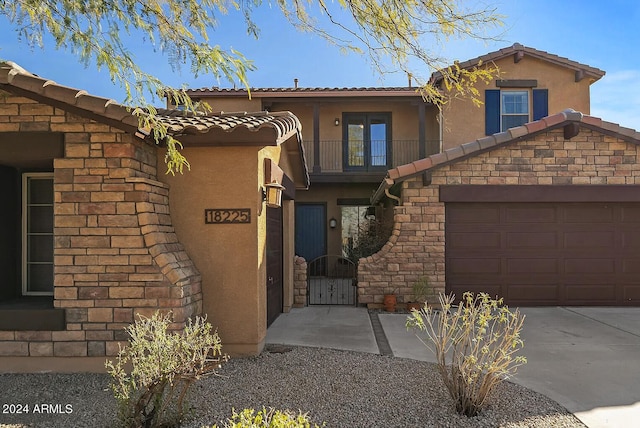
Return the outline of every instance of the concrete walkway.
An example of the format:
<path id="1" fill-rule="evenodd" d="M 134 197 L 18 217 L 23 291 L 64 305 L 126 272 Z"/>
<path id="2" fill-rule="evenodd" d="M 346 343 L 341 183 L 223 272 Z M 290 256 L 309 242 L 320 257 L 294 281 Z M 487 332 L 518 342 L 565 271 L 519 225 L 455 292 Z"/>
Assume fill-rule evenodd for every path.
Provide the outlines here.
<path id="1" fill-rule="evenodd" d="M 520 311 L 526 315 L 523 334 L 525 345 L 524 354 L 529 362 L 520 368 L 513 381 L 547 396 L 561 404 L 592 428 L 640 426 L 640 308 L 580 308 L 550 307 L 546 308 L 524 308 Z M 375 314 L 372 318 L 366 309 L 340 306 L 316 306 L 296 309 L 279 317 L 268 330 L 266 343 L 321 347 L 384 354 L 387 348 L 396 357 L 435 362 L 433 355 L 422 345 L 414 333 L 405 328 L 406 314 Z M 385 338 L 388 345 L 385 349 Z"/>

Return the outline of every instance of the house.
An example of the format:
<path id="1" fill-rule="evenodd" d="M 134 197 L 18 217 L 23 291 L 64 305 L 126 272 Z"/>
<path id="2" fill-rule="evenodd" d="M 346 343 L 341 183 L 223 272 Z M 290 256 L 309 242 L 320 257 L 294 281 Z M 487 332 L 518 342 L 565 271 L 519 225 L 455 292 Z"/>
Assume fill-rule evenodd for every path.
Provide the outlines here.
<path id="1" fill-rule="evenodd" d="M 190 115 L 170 110 L 157 113 L 171 134 L 185 143 L 193 171 L 182 180 L 164 174 L 163 149 L 149 139 L 130 109 L 109 100 L 41 78 L 10 62 L 0 63 L 0 178 L 4 206 L 0 249 L 4 280 L 0 290 L 0 354 L 2 370 L 103 370 L 105 356 L 114 356 L 127 337 L 124 329 L 138 314 L 147 316 L 159 309 L 172 312 L 174 327 L 180 329 L 192 315 L 205 314 L 217 328 L 229 354 L 256 354 L 263 348 L 267 322 L 291 304 L 293 283 L 293 203 L 297 190 L 308 188 L 308 179 L 299 120 L 290 112 Z M 282 202 L 264 199 L 271 189 L 282 189 Z"/>
<path id="2" fill-rule="evenodd" d="M 636 306 L 640 305 L 640 286 L 637 279 L 640 257 L 640 132 L 572 110 L 565 111 L 476 140 L 414 162 L 391 169 L 372 199 L 373 203 L 384 197 L 386 189 L 402 199 L 395 209 L 395 229 L 390 240 L 381 251 L 360 261 L 358 275 L 360 301 L 372 305 L 380 301 L 389 284 L 397 287 L 402 298 L 409 296 L 416 271 L 427 276 L 434 290 L 459 295 L 468 290 L 503 297 L 506 304 L 521 306 L 561 305 Z"/>
<path id="3" fill-rule="evenodd" d="M 361 261 L 356 281 L 347 281 L 350 295 L 339 303 L 380 304 L 384 287 L 392 285 L 406 298 L 412 281 L 425 274 L 438 291 L 473 287 L 467 278 L 455 279 L 460 269 L 496 267 L 455 249 L 454 243 L 470 244 L 444 222 L 464 229 L 467 207 L 455 212 L 455 204 L 479 193 L 485 203 L 503 204 L 505 198 L 525 197 L 526 212 L 542 192 L 554 205 L 580 185 L 594 187 L 575 194 L 607 206 L 631 200 L 630 187 L 618 190 L 617 185 L 635 184 L 635 133 L 589 117 L 589 86 L 605 73 L 597 69 L 517 44 L 479 58 L 494 62 L 503 70 L 500 80 L 478 86 L 486 104 L 483 110 L 455 98 L 442 111 L 423 100 L 415 88 L 301 88 L 273 88 L 246 90 L 226 89 L 194 89 L 188 92 L 195 100 L 206 101 L 219 113 L 192 116 L 174 108 L 159 111 L 159 118 L 183 145 L 193 171 L 178 178 L 164 174 L 164 148 L 157 145 L 128 108 L 109 100 L 41 78 L 12 63 L 0 63 L 0 185 L 5 196 L 0 251 L 5 280 L 0 289 L 0 357 L 4 370 L 43 369 L 62 370 L 101 369 L 105 356 L 114 356 L 127 337 L 124 328 L 139 315 L 149 315 L 158 309 L 172 312 L 174 327 L 179 330 L 192 315 L 203 314 L 217 327 L 226 351 L 234 355 L 258 354 L 263 348 L 268 324 L 291 307 L 312 303 L 313 292 L 305 296 L 305 261 L 324 260 L 316 274 L 321 293 L 333 295 L 334 280 L 322 279 L 331 272 L 355 279 L 355 270 L 347 259 L 361 224 L 393 215 L 395 229 L 382 251 Z M 634 299 L 635 288 L 627 283 L 608 288 L 589 281 L 578 293 L 594 292 L 588 302 L 620 302 Z M 590 269 L 632 271 L 633 254 L 619 253 L 613 261 L 586 264 Z M 597 236 L 577 237 L 579 243 L 610 239 L 633 243 L 633 233 L 617 235 L 621 220 Z M 478 252 L 506 232 L 475 236 Z M 584 207 L 592 223 L 599 222 L 597 205 Z M 515 302 L 511 278 L 499 291 Z M 541 271 L 552 268 L 524 253 Z M 490 186 L 498 185 L 508 195 L 495 196 Z M 494 205 L 478 209 L 482 213 L 505 209 Z M 610 215 L 627 219 L 625 206 Z M 567 218 L 567 211 L 554 211 L 556 218 Z M 568 107 L 585 112 L 556 113 Z M 556 297 L 569 289 L 555 286 Z M 548 242 L 564 242 L 558 234 Z M 478 186 L 464 192 L 462 185 Z"/>
<path id="4" fill-rule="evenodd" d="M 193 89 L 188 91 L 193 99 L 208 102 L 214 109 L 227 111 L 244 110 L 287 110 L 299 117 L 305 134 L 305 151 L 309 162 L 311 187 L 296 197 L 296 253 L 309 261 L 325 255 L 348 255 L 349 244 L 357 240 L 358 223 L 373 215 L 380 219 L 386 218 L 381 201 L 389 205 L 392 199 L 378 197 L 373 205 L 370 199 L 388 171 L 455 147 L 482 136 L 495 134 L 570 108 L 590 113 L 590 86 L 604 75 L 603 71 L 578 62 L 519 44 L 514 45 L 458 64 L 462 68 L 474 67 L 479 63 L 496 65 L 500 70 L 500 78 L 489 83 L 478 82 L 476 87 L 485 106 L 477 107 L 469 100 L 450 97 L 442 110 L 423 100 L 416 88 L 301 88 L 296 80 L 293 88 L 253 88 L 250 99 L 245 89 Z M 443 86 L 441 76 L 436 72 L 431 78 L 436 85 Z M 371 303 L 367 297 L 359 296 L 359 303 Z M 305 300 L 297 300 L 296 305 L 306 304 Z M 376 303 L 382 297 L 376 294 Z"/>

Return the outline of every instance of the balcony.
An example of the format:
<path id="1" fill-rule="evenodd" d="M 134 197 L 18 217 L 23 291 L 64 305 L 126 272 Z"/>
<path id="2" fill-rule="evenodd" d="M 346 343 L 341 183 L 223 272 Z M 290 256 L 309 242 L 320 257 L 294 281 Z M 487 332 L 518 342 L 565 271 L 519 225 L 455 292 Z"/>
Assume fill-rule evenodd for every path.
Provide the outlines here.
<path id="1" fill-rule="evenodd" d="M 343 140 L 319 140 L 317 150 L 314 150 L 314 141 L 304 141 L 305 153 L 312 182 L 380 182 L 384 177 L 388 169 L 412 162 L 426 156 L 425 153 L 438 153 L 440 141 L 427 141 L 421 155 L 420 144 L 418 140 L 391 140 L 390 159 L 386 159 L 386 165 L 381 166 L 369 165 L 345 167 Z M 377 163 L 375 160 L 371 163 L 380 165 L 379 158 Z"/>

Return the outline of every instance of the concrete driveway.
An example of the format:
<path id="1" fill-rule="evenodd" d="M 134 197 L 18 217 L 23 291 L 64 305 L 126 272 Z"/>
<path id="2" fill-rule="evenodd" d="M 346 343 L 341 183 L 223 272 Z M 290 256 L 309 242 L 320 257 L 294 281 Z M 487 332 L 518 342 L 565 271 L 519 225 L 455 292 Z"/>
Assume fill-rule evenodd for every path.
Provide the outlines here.
<path id="1" fill-rule="evenodd" d="M 640 426 L 640 308 L 586 308 L 547 307 L 520 309 L 526 316 L 523 334 L 525 345 L 523 352 L 529 362 L 520 368 L 513 381 L 545 395 L 560 403 L 591 428 Z M 297 309 L 280 316 L 267 331 L 267 343 L 325 347 L 366 352 L 380 352 L 384 346 L 377 347 L 383 332 L 394 356 L 435 362 L 432 355 L 420 342 L 414 333 L 405 329 L 406 314 L 392 314 L 382 313 L 372 319 L 365 308 L 317 306 Z"/>
<path id="2" fill-rule="evenodd" d="M 640 426 L 640 308 L 612 308 L 543 307 L 520 309 L 526 315 L 523 334 L 525 345 L 523 352 L 529 362 L 518 369 L 517 375 L 511 380 L 547 396 L 560 403 L 591 428 Z M 380 319 L 395 356 L 430 361 L 434 361 L 432 355 L 420 348 L 418 339 L 402 325 L 405 316 L 397 314 L 381 314 Z"/>

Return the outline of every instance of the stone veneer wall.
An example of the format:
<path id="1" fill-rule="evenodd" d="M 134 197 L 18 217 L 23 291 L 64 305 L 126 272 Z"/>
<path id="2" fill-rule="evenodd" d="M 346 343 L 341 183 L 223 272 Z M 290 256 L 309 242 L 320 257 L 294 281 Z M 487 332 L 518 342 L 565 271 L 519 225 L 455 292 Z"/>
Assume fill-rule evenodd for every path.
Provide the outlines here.
<path id="1" fill-rule="evenodd" d="M 299 308 L 307 305 L 307 263 L 304 258 L 299 256 L 294 256 L 294 300 L 293 307 Z"/>
<path id="2" fill-rule="evenodd" d="M 55 132 L 64 134 L 65 158 L 54 160 L 54 307 L 65 309 L 66 331 L 0 331 L 0 356 L 112 356 L 118 353 L 118 344 L 127 339 L 124 328 L 134 321 L 136 314 L 148 316 L 158 309 L 173 312 L 174 328 L 183 327 L 189 316 L 202 313 L 201 277 L 176 235 L 170 218 L 167 186 L 156 180 L 156 148 L 115 129 L 74 115 L 57 108 L 37 103 L 30 99 L 0 93 L 0 132 Z"/>
<path id="3" fill-rule="evenodd" d="M 540 134 L 533 139 L 498 148 L 432 171 L 432 185 L 424 187 L 421 176 L 402 183 L 402 205 L 395 207 L 395 225 L 390 239 L 378 253 L 360 260 L 358 271 L 358 285 L 359 303 L 374 307 L 381 306 L 384 293 L 395 291 L 400 302 L 406 302 L 412 293 L 412 283 L 423 274 L 428 277 L 435 293 L 445 291 L 445 206 L 439 199 L 439 185 L 589 185 L 640 184 L 639 146 L 581 127 L 581 132 L 570 140 L 565 140 L 562 129 Z"/>

